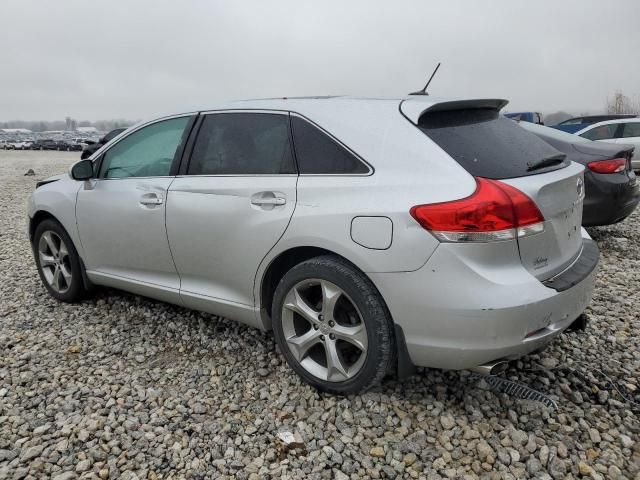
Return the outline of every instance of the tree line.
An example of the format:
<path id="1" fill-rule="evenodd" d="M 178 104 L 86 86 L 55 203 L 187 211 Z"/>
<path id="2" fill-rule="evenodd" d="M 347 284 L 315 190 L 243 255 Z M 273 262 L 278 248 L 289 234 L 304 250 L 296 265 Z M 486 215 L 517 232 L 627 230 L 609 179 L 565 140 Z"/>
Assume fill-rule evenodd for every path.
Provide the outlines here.
<path id="1" fill-rule="evenodd" d="M 109 131 L 114 129 L 128 127 L 136 122 L 128 120 L 122 119 L 91 121 L 86 120 L 78 121 L 67 116 L 64 120 L 42 121 L 16 121 L 0 122 L 0 128 L 22 128 L 37 132 L 57 130 L 65 130 L 72 131 L 79 127 L 94 127 L 99 131 Z"/>

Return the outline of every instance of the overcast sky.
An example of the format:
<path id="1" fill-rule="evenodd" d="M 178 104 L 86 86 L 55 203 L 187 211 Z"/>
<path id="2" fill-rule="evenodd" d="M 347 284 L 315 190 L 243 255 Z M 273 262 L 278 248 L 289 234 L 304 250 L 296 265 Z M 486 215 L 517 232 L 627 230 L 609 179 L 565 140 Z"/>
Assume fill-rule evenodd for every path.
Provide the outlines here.
<path id="1" fill-rule="evenodd" d="M 396 96 L 421 88 L 437 62 L 443 63 L 429 90 L 436 96 L 502 97 L 510 100 L 509 110 L 592 112 L 603 110 L 607 99 L 617 88 L 633 98 L 640 98 L 640 0 L 531 1 L 527 0 L 481 1 L 332 1 L 80 0 L 0 0 L 0 121 L 74 118 L 91 120 L 121 118 L 140 119 L 167 112 L 209 107 L 225 100 L 271 96 L 332 94 Z"/>

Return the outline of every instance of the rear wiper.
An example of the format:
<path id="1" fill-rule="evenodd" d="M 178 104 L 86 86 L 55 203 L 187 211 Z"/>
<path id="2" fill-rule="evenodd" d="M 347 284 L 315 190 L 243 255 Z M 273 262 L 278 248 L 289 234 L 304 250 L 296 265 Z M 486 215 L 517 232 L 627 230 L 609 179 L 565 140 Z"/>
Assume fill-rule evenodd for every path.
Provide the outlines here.
<path id="1" fill-rule="evenodd" d="M 560 153 L 560 154 L 553 155 L 549 157 L 544 158 L 537 162 L 532 163 L 527 161 L 527 171 L 531 171 L 543 168 L 548 167 L 561 163 L 563 163 L 566 158 L 565 154 Z"/>

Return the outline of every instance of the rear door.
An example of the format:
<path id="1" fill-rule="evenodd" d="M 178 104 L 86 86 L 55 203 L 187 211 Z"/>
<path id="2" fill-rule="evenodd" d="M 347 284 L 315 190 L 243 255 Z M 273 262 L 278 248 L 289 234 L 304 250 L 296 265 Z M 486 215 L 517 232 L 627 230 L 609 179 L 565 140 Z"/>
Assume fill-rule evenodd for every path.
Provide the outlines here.
<path id="1" fill-rule="evenodd" d="M 297 176 L 292 147 L 288 114 L 281 112 L 210 112 L 203 116 L 188 164 L 169 188 L 167 207 L 167 230 L 174 261 L 181 278 L 181 296 L 185 304 L 194 308 L 225 312 L 223 305 L 254 306 L 253 289 L 255 276 L 260 262 L 283 234 L 295 209 Z"/>
<path id="2" fill-rule="evenodd" d="M 545 219 L 543 232 L 517 238 L 522 265 L 540 280 L 547 279 L 569 266 L 580 253 L 582 246 L 581 225 L 584 194 L 583 166 L 566 161 L 564 155 L 536 136 L 498 113 L 498 108 L 459 108 L 448 110 L 445 104 L 436 104 L 435 111 L 426 111 L 419 118 L 417 126 L 473 176 L 497 180 L 509 184 L 527 195 L 535 202 Z"/>

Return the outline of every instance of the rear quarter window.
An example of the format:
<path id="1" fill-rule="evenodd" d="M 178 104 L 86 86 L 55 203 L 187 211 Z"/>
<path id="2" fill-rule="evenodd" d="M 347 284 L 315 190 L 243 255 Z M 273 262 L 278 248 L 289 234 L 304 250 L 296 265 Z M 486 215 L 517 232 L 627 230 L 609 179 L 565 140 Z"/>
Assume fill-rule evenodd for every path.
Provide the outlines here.
<path id="1" fill-rule="evenodd" d="M 530 171 L 530 166 L 550 157 L 557 156 L 560 152 L 538 137 L 522 128 L 513 121 L 501 115 L 495 109 L 469 109 L 465 110 L 437 111 L 424 113 L 419 119 L 418 128 L 437 144 L 472 175 L 492 179 L 514 178 L 556 170 L 567 166 L 569 162 L 557 163 L 551 166 Z"/>
<path id="2" fill-rule="evenodd" d="M 291 122 L 298 167 L 301 174 L 324 175 L 330 174 L 343 175 L 355 175 L 368 174 L 371 170 L 362 161 L 315 126 L 300 118 L 293 116 Z"/>

